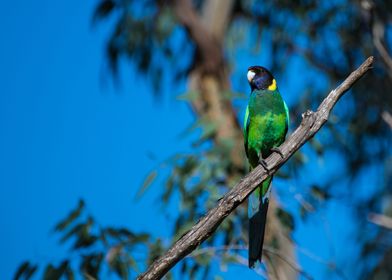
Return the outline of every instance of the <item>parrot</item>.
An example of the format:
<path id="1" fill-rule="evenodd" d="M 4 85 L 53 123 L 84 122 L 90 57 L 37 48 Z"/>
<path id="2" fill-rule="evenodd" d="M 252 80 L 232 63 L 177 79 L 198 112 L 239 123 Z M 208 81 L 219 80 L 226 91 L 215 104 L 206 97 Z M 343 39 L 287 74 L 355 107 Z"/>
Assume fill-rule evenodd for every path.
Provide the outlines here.
<path id="1" fill-rule="evenodd" d="M 251 90 L 251 92 L 245 114 L 243 130 L 245 151 L 248 159 L 250 171 L 260 164 L 269 172 L 265 159 L 270 155 L 275 152 L 284 157 L 278 147 L 284 142 L 288 130 L 289 120 L 289 110 L 279 91 L 276 80 L 269 70 L 261 66 L 252 66 L 248 68 L 247 77 Z M 261 262 L 266 221 L 270 192 L 270 186 L 273 176 L 269 176 L 265 181 L 260 184 L 248 199 L 249 237 L 249 253 L 248 263 L 250 268 L 254 268 L 257 261 Z"/>

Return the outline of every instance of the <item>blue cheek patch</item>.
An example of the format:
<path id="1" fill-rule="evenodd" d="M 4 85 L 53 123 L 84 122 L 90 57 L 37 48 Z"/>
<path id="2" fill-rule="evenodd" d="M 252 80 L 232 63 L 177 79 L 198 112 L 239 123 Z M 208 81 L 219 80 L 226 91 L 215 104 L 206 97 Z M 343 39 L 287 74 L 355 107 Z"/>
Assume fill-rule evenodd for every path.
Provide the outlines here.
<path id="1" fill-rule="evenodd" d="M 269 85 L 268 81 L 268 77 L 264 75 L 260 77 L 256 77 L 254 80 L 254 83 L 257 89 L 266 89 Z"/>

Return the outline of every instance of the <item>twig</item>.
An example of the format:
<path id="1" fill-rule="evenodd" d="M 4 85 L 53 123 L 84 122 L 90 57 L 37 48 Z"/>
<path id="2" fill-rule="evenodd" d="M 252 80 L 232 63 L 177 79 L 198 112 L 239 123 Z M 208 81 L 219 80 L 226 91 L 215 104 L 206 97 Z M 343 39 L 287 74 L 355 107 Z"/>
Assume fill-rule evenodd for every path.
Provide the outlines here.
<path id="1" fill-rule="evenodd" d="M 311 280 L 314 278 L 310 275 L 300 267 L 297 265 L 295 261 L 291 260 L 283 255 L 277 250 L 269 246 L 264 246 L 263 249 L 264 253 L 267 253 L 275 255 L 279 258 L 285 262 L 292 268 L 307 279 Z"/>
<path id="2" fill-rule="evenodd" d="M 186 233 L 177 241 L 173 245 L 165 254 L 153 262 L 146 272 L 137 278 L 141 280 L 152 279 L 160 279 L 177 263 L 196 248 L 200 244 L 215 232 L 217 228 L 227 216 L 253 192 L 256 187 L 268 177 L 274 174 L 278 169 L 284 163 L 305 143 L 314 136 L 317 131 L 322 127 L 327 120 L 331 110 L 344 93 L 348 91 L 354 83 L 360 79 L 372 66 L 374 58 L 370 56 L 360 67 L 349 75 L 342 84 L 330 92 L 320 105 L 316 112 L 308 111 L 302 115 L 303 119 L 300 125 L 294 132 L 280 147 L 282 153 L 282 157 L 276 153 L 265 159 L 270 171 L 268 172 L 261 166 L 256 167 L 253 171 L 246 176 L 219 201 L 216 207 L 212 209 L 203 217 Z"/>
<path id="3" fill-rule="evenodd" d="M 239 251 L 248 250 L 248 248 L 244 246 L 238 245 L 226 245 L 222 246 L 210 246 L 199 249 L 193 251 L 190 255 L 186 256 L 186 258 L 190 258 L 205 254 L 208 254 L 215 255 L 216 252 L 221 251 Z M 242 265 L 248 267 L 248 260 L 238 254 L 231 254 L 231 256 L 235 257 L 237 262 Z M 267 279 L 267 277 L 263 270 L 257 268 L 253 270 L 259 275 L 266 279 Z"/>
<path id="4" fill-rule="evenodd" d="M 392 230 L 392 218 L 385 215 L 373 213 L 370 213 L 368 216 L 368 220 L 373 223 L 375 224 L 386 228 Z"/>
<path id="5" fill-rule="evenodd" d="M 239 245 L 224 245 L 222 246 L 210 246 L 199 249 L 194 250 L 187 258 L 190 257 L 195 257 L 204 254 L 214 254 L 215 252 L 222 251 L 247 251 L 248 247 L 247 246 Z M 268 246 L 264 246 L 263 249 L 264 254 L 266 253 L 275 255 L 286 263 L 293 269 L 304 276 L 305 278 L 310 280 L 314 278 L 311 276 L 295 263 L 295 261 L 290 259 L 285 256 L 280 252 L 272 247 Z M 247 260 L 244 265 L 248 266 Z M 242 262 L 239 263 L 243 264 Z"/>
<path id="6" fill-rule="evenodd" d="M 325 260 L 318 256 L 301 247 L 297 246 L 296 248 L 298 252 L 302 253 L 303 254 L 313 260 L 321 264 L 326 266 L 329 269 L 335 271 L 336 275 L 340 276 L 343 280 L 348 280 L 349 278 L 345 276 L 344 272 L 339 268 L 338 268 L 334 262 Z"/>
<path id="7" fill-rule="evenodd" d="M 384 111 L 382 114 L 382 116 L 383 120 L 387 123 L 390 128 L 392 129 L 392 116 L 388 111 Z"/>
<path id="8" fill-rule="evenodd" d="M 248 267 L 248 259 L 238 254 L 235 254 L 234 257 L 235 257 L 237 262 L 244 266 Z M 253 269 L 255 273 L 259 275 L 265 279 L 268 280 L 268 278 L 265 272 L 265 271 L 260 268 L 257 268 Z"/>

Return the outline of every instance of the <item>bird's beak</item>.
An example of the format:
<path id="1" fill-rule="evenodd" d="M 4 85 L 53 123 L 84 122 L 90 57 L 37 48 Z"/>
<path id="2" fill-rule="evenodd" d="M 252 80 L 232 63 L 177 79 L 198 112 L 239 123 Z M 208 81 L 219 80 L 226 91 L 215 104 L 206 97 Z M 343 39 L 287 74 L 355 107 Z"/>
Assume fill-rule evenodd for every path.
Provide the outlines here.
<path id="1" fill-rule="evenodd" d="M 255 75 L 255 72 L 251 71 L 253 70 L 248 70 L 247 74 L 247 78 L 250 83 L 253 79 Z"/>

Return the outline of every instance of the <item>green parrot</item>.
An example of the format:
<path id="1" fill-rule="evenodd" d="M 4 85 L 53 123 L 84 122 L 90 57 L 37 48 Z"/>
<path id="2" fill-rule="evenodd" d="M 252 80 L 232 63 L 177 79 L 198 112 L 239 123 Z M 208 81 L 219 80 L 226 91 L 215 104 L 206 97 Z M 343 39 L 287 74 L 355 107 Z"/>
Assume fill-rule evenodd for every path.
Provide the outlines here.
<path id="1" fill-rule="evenodd" d="M 253 66 L 248 68 L 247 76 L 251 89 L 251 93 L 245 115 L 243 132 L 245 149 L 251 170 L 260 164 L 268 171 L 268 167 L 264 159 L 274 152 L 278 153 L 283 156 L 278 148 L 284 141 L 288 129 L 289 119 L 288 109 L 279 91 L 275 80 L 273 76 L 266 68 L 259 66 Z M 261 261 L 267 211 L 269 202 L 270 186 L 272 179 L 272 175 L 261 184 L 257 188 L 249 197 L 248 205 L 249 227 L 249 267 L 253 268 L 256 262 Z"/>

